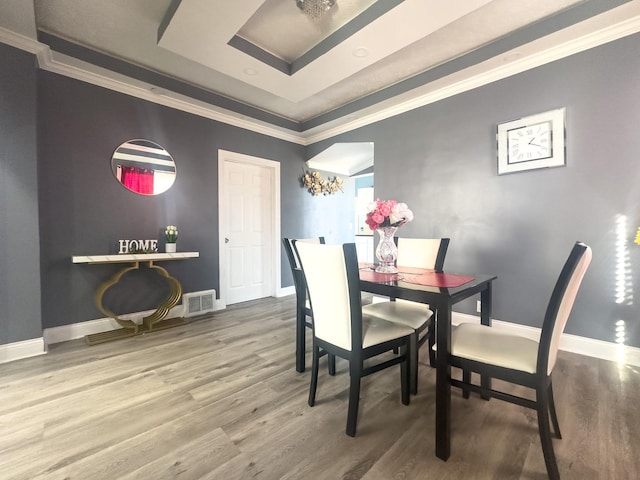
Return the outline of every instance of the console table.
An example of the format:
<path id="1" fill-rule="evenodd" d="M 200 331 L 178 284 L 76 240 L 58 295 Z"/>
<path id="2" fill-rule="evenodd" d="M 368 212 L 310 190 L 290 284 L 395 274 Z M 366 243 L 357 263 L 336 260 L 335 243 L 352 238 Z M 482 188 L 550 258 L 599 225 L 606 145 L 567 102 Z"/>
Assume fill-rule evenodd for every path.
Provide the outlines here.
<path id="1" fill-rule="evenodd" d="M 182 287 L 179 281 L 173 277 L 162 267 L 154 264 L 153 262 L 182 260 L 199 257 L 199 252 L 177 252 L 175 253 L 124 254 L 85 256 L 72 256 L 72 262 L 79 264 L 102 264 L 115 263 L 126 264 L 123 268 L 101 284 L 95 292 L 94 298 L 97 308 L 107 317 L 113 318 L 122 328 L 115 330 L 86 335 L 85 340 L 90 345 L 107 342 L 186 324 L 186 319 L 180 317 L 168 319 L 166 317 L 170 311 L 180 300 L 182 293 Z M 167 298 L 163 300 L 153 313 L 148 316 L 144 317 L 141 324 L 121 318 L 103 305 L 103 295 L 109 288 L 118 283 L 124 274 L 130 271 L 139 269 L 141 265 L 154 270 L 160 275 L 166 278 L 170 286 L 170 292 Z"/>

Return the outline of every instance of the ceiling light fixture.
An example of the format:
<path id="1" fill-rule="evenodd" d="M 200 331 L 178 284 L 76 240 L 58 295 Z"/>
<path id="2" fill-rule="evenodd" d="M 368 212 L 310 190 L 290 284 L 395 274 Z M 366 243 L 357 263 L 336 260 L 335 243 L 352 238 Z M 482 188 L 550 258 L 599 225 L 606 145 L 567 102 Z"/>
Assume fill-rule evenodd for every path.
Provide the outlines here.
<path id="1" fill-rule="evenodd" d="M 354 56 L 358 58 L 363 58 L 367 56 L 368 56 L 369 52 L 368 52 L 367 48 L 363 47 L 356 47 L 358 48 L 354 49 L 352 53 L 353 55 Z"/>
<path id="2" fill-rule="evenodd" d="M 508 54 L 504 56 L 504 61 L 507 62 L 511 62 L 519 59 L 522 57 L 522 53 L 516 51 Z"/>
<path id="3" fill-rule="evenodd" d="M 336 0 L 296 0 L 297 6 L 308 16 L 315 21 L 319 21 L 336 3 Z"/>

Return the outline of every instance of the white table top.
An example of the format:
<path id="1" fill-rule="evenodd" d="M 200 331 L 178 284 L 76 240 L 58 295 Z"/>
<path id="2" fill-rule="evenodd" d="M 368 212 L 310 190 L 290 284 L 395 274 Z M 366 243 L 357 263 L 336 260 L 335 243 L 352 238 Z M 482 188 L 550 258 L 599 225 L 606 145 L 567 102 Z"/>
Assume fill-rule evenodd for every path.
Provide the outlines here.
<path id="1" fill-rule="evenodd" d="M 161 261 L 180 260 L 199 257 L 199 252 L 178 252 L 174 253 L 161 253 L 139 254 L 122 254 L 102 255 L 80 256 L 72 256 L 72 263 L 91 263 L 95 264 L 100 263 L 127 263 L 139 261 Z"/>

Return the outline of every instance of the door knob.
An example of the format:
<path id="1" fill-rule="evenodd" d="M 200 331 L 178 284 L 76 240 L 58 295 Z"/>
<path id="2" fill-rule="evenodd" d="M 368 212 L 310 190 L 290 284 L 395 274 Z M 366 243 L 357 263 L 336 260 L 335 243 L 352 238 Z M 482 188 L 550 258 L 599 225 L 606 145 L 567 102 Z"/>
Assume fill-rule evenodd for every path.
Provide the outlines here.
<path id="1" fill-rule="evenodd" d="M 226 243 L 224 244 L 229 243 L 229 239 L 225 237 L 224 242 Z"/>

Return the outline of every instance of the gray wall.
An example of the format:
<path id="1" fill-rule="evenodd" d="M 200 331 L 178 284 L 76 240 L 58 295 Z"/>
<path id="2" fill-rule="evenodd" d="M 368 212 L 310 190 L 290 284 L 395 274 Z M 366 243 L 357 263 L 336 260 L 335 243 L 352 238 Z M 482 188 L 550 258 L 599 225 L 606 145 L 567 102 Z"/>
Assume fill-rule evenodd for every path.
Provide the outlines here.
<path id="1" fill-rule="evenodd" d="M 93 302 L 93 292 L 102 281 L 121 267 L 108 265 L 72 265 L 70 256 L 115 253 L 118 239 L 161 238 L 165 225 L 176 224 L 180 229 L 179 251 L 200 251 L 200 258 L 172 263 L 166 267 L 181 281 L 185 292 L 219 288 L 218 235 L 218 148 L 281 162 L 282 236 L 307 236 L 322 232 L 334 236 L 336 242 L 347 220 L 353 221 L 353 205 L 339 208 L 339 196 L 313 198 L 303 189 L 298 180 L 304 170 L 304 147 L 158 105 L 41 70 L 39 74 L 39 153 L 43 323 L 44 328 L 74 323 L 101 317 Z M 140 196 L 127 191 L 115 180 L 110 169 L 110 159 L 113 152 L 122 142 L 134 138 L 147 138 L 165 147 L 172 155 L 177 165 L 177 180 L 170 190 L 160 196 Z M 104 303 L 120 314 L 152 308 L 165 294 L 166 285 L 158 275 L 143 271 L 129 274 L 107 292 Z M 292 284 L 285 255 L 281 267 L 284 287 Z"/>
<path id="2" fill-rule="evenodd" d="M 40 282 L 36 140 L 36 73 L 34 56 L 0 44 L 0 241 L 0 344 L 4 344 L 41 337 Z"/>
<path id="3" fill-rule="evenodd" d="M 554 282 L 575 240 L 590 243 L 595 253 L 567 329 L 568 333 L 615 342 L 616 322 L 623 319 L 626 331 L 625 344 L 640 347 L 640 247 L 632 242 L 640 221 L 640 35 L 635 35 L 340 136 L 341 141 L 375 141 L 375 193 L 381 198 L 407 202 L 417 218 L 399 231 L 401 237 L 448 236 L 451 242 L 445 266 L 450 271 L 498 274 L 495 284 L 494 318 L 539 327 Z M 567 167 L 497 176 L 495 127 L 498 123 L 564 106 L 566 110 Z M 616 303 L 617 288 L 621 282 L 625 291 L 624 303 Z M 469 302 L 460 306 L 462 312 L 475 313 L 475 303 Z M 310 148 L 310 154 L 326 145 L 318 144 Z"/>
<path id="4" fill-rule="evenodd" d="M 91 299 L 96 286 L 116 267 L 71 265 L 71 255 L 114 252 L 116 239 L 159 236 L 164 225 L 174 222 L 181 227 L 180 249 L 201 251 L 202 257 L 170 266 L 188 291 L 219 287 L 217 249 L 217 152 L 219 148 L 282 161 L 282 236 L 324 236 L 335 242 L 352 240 L 353 214 L 350 196 L 312 197 L 298 185 L 305 160 L 336 141 L 375 141 L 375 195 L 407 202 L 417 218 L 399 231 L 404 236 L 449 236 L 452 240 L 446 265 L 448 271 L 494 273 L 499 276 L 495 286 L 494 316 L 498 319 L 539 326 L 552 285 L 575 239 L 591 244 L 595 256 L 566 331 L 570 333 L 614 342 L 616 321 L 625 321 L 626 344 L 640 347 L 638 292 L 640 248 L 631 241 L 640 222 L 640 171 L 636 165 L 640 150 L 640 35 L 635 35 L 305 148 L 45 72 L 39 72 L 37 90 L 37 160 L 39 192 L 36 188 L 35 79 L 33 56 L 1 46 L 2 135 L 0 219 L 3 223 L 0 286 L 2 343 L 40 336 L 40 329 L 100 317 Z M 496 123 L 563 106 L 567 108 L 567 167 L 496 176 Z M 168 148 L 178 163 L 178 179 L 172 190 L 156 198 L 132 195 L 115 182 L 109 169 L 109 157 L 122 140 L 144 136 Z M 131 278 L 130 296 L 115 308 L 134 311 L 146 308 L 157 292 L 141 291 L 139 278 Z M 283 255 L 282 286 L 292 284 Z M 472 301 L 460 306 L 460 311 L 475 313 Z M 623 303 L 615 301 L 620 284 L 625 294 Z M 41 278 L 42 315 L 36 278 Z M 37 301 L 24 299 L 24 291 L 33 292 Z"/>

